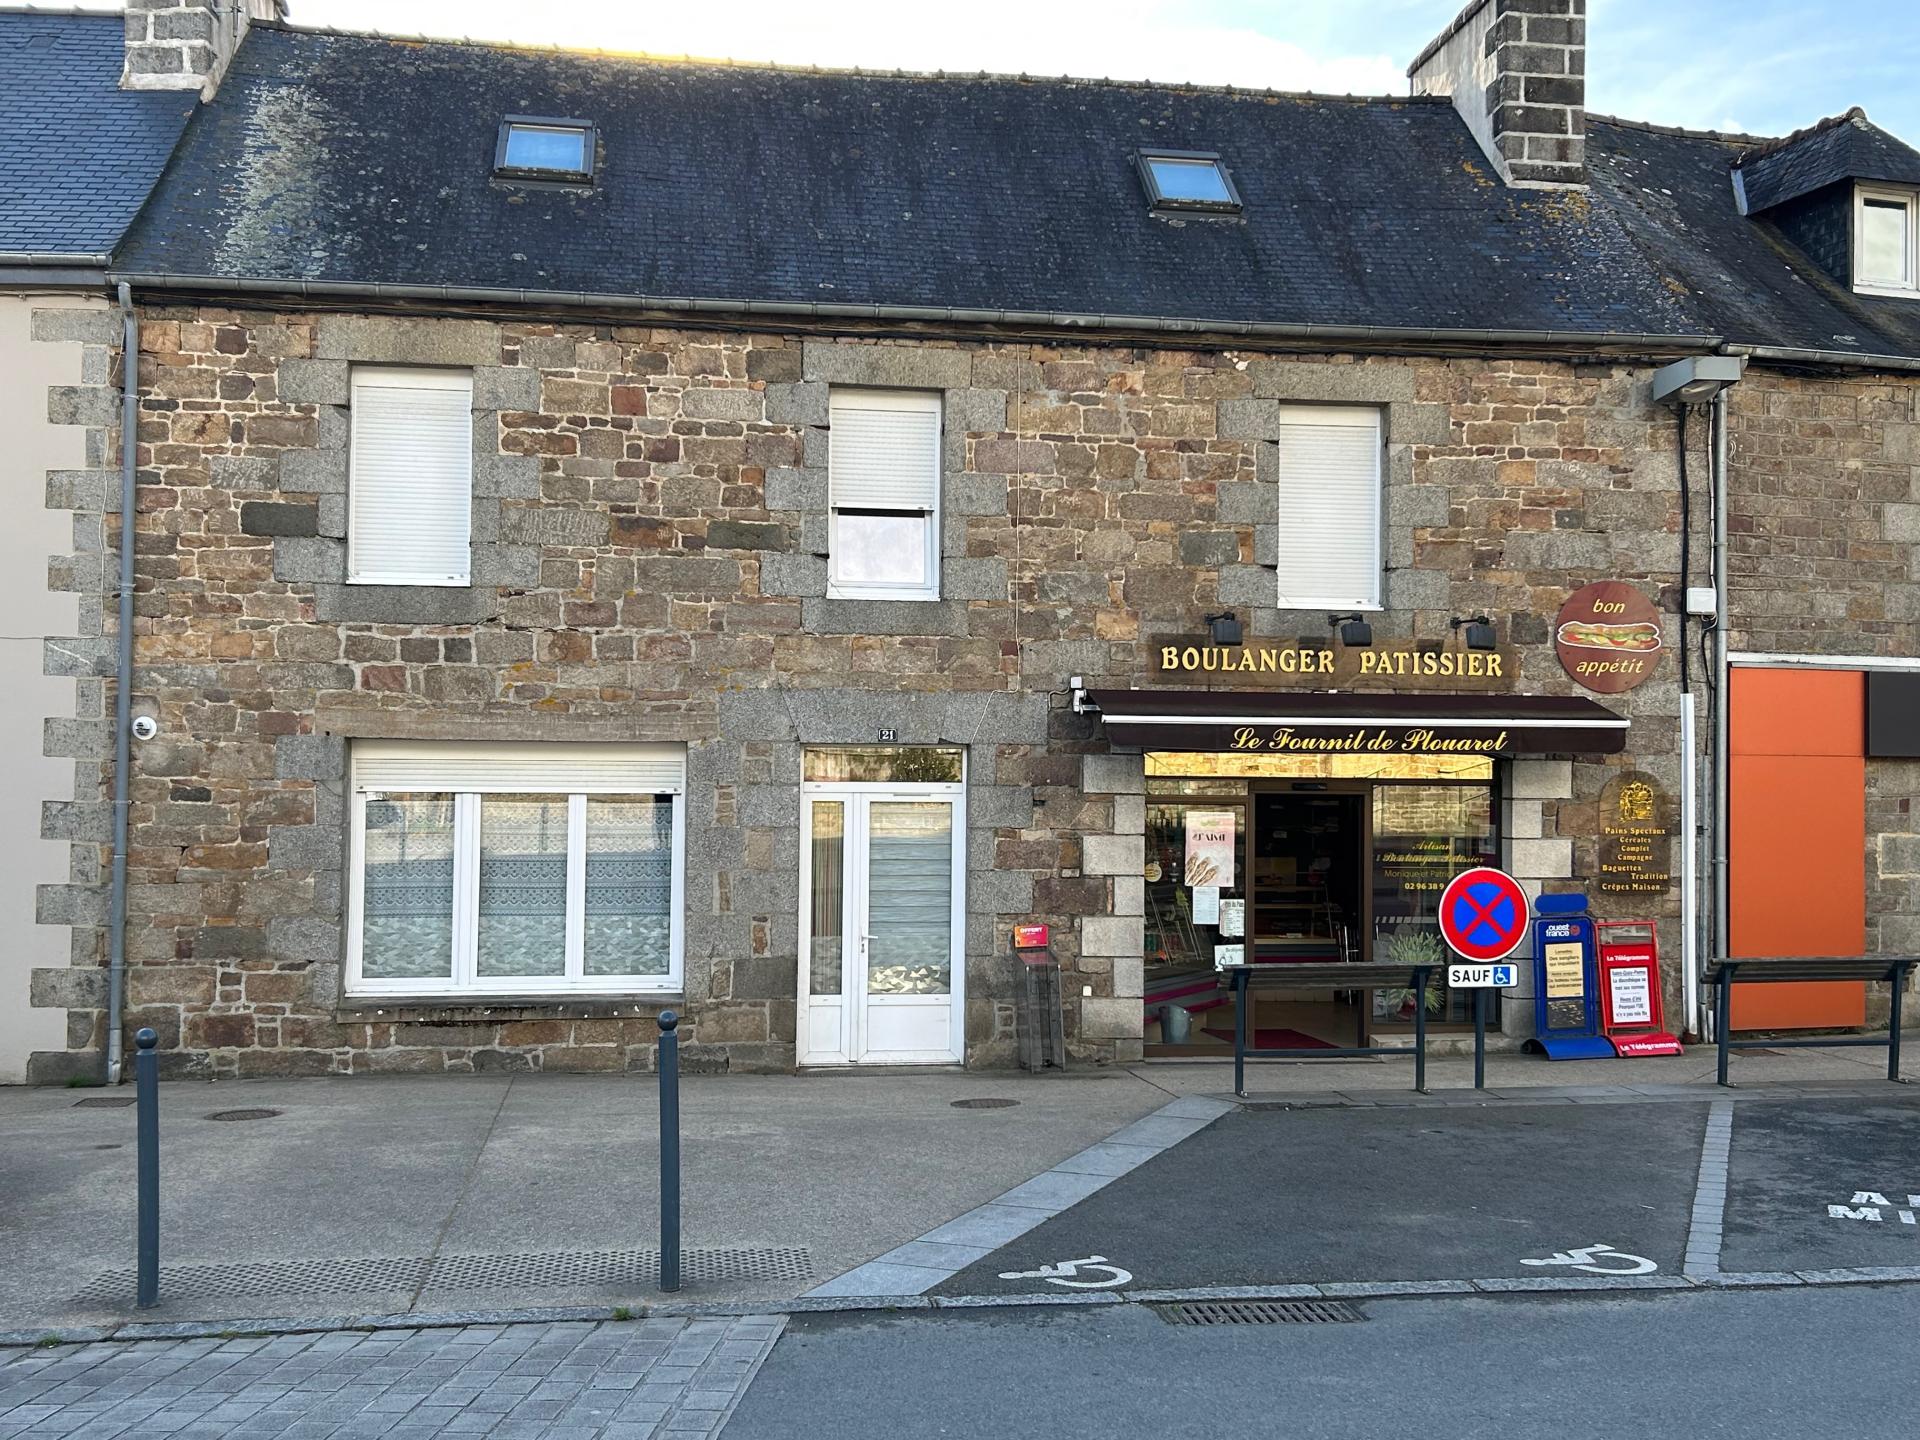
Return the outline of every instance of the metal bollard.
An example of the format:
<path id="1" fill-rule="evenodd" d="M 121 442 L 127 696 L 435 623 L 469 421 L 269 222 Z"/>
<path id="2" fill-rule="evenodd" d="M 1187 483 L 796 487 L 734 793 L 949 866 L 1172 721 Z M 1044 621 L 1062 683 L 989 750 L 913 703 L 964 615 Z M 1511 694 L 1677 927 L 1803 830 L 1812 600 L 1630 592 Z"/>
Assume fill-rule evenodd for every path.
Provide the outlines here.
<path id="1" fill-rule="evenodd" d="M 658 1076 L 660 1115 L 660 1287 L 663 1292 L 677 1292 L 681 1285 L 679 1072 L 677 1027 L 680 1018 L 671 1010 L 659 1014 Z"/>
<path id="2" fill-rule="evenodd" d="M 157 1033 L 151 1028 L 141 1028 L 135 1035 L 136 1140 L 137 1162 L 137 1258 L 136 1307 L 149 1309 L 158 1303 L 159 1232 L 159 1142 Z"/>

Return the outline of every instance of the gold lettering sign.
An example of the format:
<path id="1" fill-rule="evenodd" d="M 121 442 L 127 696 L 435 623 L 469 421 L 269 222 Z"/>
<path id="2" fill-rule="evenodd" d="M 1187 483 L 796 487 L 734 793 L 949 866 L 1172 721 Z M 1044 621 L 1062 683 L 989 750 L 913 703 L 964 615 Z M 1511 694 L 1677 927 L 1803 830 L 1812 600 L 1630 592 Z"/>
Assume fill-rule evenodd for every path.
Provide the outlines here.
<path id="1" fill-rule="evenodd" d="M 1303 733 L 1289 725 L 1268 730 L 1251 727 L 1236 727 L 1231 738 L 1232 751 L 1337 753 L 1470 754 L 1496 754 L 1505 751 L 1511 742 L 1506 729 L 1461 733 L 1446 733 L 1423 727 L 1396 728 L 1362 727 L 1343 734 Z"/>
<path id="2" fill-rule="evenodd" d="M 1409 688 L 1502 688 L 1513 678 L 1510 657 L 1506 652 L 1422 649 L 1409 644 L 1341 650 L 1292 646 L 1259 646 L 1161 645 L 1157 653 L 1160 674 L 1185 677 L 1219 676 L 1230 680 L 1308 678 L 1322 681 L 1322 688 L 1340 688 L 1357 681 L 1407 682 Z"/>

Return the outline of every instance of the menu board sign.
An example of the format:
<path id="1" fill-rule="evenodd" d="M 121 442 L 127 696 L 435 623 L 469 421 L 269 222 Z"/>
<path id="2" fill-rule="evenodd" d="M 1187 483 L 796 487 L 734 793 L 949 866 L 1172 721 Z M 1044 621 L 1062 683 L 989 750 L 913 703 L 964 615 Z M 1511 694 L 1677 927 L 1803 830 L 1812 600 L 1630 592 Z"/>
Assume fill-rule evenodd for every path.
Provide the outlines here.
<path id="1" fill-rule="evenodd" d="M 1672 826 L 1668 799 L 1653 778 L 1635 770 L 1617 775 L 1603 787 L 1599 809 L 1600 838 L 1598 871 L 1594 887 L 1603 894 L 1665 894 L 1671 889 Z"/>

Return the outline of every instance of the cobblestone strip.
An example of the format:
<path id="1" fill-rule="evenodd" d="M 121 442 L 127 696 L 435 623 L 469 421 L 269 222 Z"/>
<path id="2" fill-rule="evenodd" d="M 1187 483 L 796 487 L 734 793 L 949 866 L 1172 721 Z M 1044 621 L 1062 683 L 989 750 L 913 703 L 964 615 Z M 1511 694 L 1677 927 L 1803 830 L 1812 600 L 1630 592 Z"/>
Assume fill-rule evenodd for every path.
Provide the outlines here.
<path id="1" fill-rule="evenodd" d="M 1697 1182 L 1690 1220 L 1683 1269 L 1685 1275 L 1701 1279 L 1719 1276 L 1733 1119 L 1733 1102 L 1718 1098 L 1710 1105 L 1702 1147 Z"/>
<path id="2" fill-rule="evenodd" d="M 730 1318 L 561 1323 L 64 1345 L 17 1353 L 0 1367 L 0 1440 L 85 1434 L 88 1440 L 185 1434 L 200 1437 L 424 1440 L 428 1437 L 485 1435 L 502 1440 L 613 1440 L 715 1436 L 768 1354 L 785 1324 L 780 1315 Z"/>

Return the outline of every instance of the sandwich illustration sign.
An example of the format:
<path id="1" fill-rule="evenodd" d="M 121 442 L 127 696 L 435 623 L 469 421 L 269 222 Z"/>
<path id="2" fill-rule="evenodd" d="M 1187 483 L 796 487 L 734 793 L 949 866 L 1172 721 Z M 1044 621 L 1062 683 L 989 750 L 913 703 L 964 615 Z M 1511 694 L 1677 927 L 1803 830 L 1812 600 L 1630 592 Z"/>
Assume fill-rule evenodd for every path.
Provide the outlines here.
<path id="1" fill-rule="evenodd" d="M 1555 646 L 1562 666 L 1577 683 L 1598 693 L 1620 693 L 1635 687 L 1652 677 L 1664 645 L 1659 614 L 1639 590 L 1623 582 L 1605 581 L 1587 585 L 1571 594 L 1556 617 Z"/>

